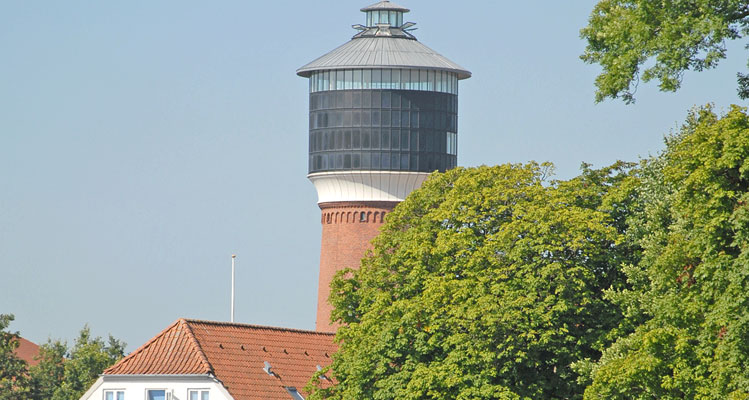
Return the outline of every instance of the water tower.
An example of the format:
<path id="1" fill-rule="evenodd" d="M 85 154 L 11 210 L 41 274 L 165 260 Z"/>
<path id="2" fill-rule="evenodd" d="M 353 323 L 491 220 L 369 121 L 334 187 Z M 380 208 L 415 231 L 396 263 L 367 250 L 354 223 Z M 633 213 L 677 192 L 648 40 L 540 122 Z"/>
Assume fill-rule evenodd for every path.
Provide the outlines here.
<path id="1" fill-rule="evenodd" d="M 458 81 L 471 77 L 471 73 L 418 41 L 412 33 L 415 23 L 403 21 L 409 10 L 389 1 L 382 1 L 360 10 L 366 14 L 366 25 L 352 25 L 359 32 L 348 42 L 298 69 L 296 74 L 309 79 L 309 178 L 315 186 L 322 215 L 322 239 L 316 329 L 320 331 L 335 331 L 335 326 L 330 323 L 329 285 L 336 271 L 349 267 L 357 267 L 387 214 L 414 189 L 418 188 L 431 172 L 446 170 L 457 166 L 458 110 Z"/>

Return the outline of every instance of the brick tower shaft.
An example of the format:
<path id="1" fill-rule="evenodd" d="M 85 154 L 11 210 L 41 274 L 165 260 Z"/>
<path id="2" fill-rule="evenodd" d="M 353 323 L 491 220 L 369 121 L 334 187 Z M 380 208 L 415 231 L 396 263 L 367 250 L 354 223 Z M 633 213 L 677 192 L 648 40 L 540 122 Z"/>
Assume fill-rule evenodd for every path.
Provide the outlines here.
<path id="1" fill-rule="evenodd" d="M 316 326 L 316 331 L 324 331 L 335 332 L 337 325 L 331 323 L 331 315 L 332 307 L 329 302 L 330 284 L 337 271 L 348 268 L 359 268 L 361 260 L 371 248 L 371 242 L 377 235 L 386 215 L 392 211 L 398 202 L 382 201 L 363 201 L 359 202 L 335 202 L 319 204 L 321 210 L 322 238 Z"/>

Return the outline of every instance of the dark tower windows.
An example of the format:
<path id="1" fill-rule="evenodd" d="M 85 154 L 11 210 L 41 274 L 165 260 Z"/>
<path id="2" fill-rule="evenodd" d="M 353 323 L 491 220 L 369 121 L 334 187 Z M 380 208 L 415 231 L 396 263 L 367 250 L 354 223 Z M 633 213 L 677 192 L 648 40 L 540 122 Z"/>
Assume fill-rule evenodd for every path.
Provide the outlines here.
<path id="1" fill-rule="evenodd" d="M 423 172 L 442 171 L 455 167 L 457 160 L 457 95 L 434 91 L 390 89 L 345 89 L 314 92 L 310 94 L 309 159 L 309 173 L 342 170 L 381 170 Z"/>

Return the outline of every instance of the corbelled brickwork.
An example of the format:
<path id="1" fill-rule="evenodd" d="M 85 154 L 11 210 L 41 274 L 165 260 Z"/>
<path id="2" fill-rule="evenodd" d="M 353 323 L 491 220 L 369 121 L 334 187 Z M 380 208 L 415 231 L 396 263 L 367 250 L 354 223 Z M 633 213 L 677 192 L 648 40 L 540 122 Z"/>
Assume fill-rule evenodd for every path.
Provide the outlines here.
<path id="1" fill-rule="evenodd" d="M 336 272 L 345 268 L 359 268 L 360 260 L 371 247 L 371 240 L 377 235 L 386 215 L 394 209 L 398 202 L 331 202 L 318 204 L 322 211 L 322 238 L 316 326 L 316 331 L 331 332 L 336 331 L 336 325 L 330 323 L 332 307 L 328 301 L 330 293 L 330 284 Z"/>

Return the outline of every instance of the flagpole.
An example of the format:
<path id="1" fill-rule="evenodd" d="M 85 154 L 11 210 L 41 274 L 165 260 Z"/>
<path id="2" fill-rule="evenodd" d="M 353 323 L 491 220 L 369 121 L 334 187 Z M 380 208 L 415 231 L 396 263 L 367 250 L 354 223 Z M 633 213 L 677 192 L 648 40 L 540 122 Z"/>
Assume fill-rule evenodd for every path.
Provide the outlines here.
<path id="1" fill-rule="evenodd" d="M 231 309 L 230 314 L 231 312 L 230 320 L 233 324 L 234 321 L 235 311 L 235 263 L 236 255 L 232 254 L 231 271 Z"/>

